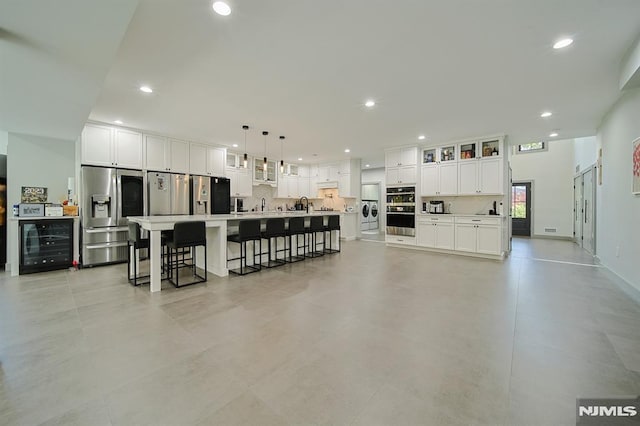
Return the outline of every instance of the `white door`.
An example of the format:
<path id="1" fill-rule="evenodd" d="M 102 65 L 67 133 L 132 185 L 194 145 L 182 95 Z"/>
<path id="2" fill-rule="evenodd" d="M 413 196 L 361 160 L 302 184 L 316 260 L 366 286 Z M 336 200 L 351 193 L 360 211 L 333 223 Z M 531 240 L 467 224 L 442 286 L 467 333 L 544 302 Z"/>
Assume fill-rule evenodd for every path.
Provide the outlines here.
<path id="1" fill-rule="evenodd" d="M 574 241 L 582 248 L 582 181 L 582 175 L 581 175 L 574 178 Z"/>
<path id="2" fill-rule="evenodd" d="M 171 151 L 170 166 L 171 172 L 176 173 L 189 173 L 189 164 L 190 160 L 189 153 L 189 143 L 184 141 L 176 140 L 170 140 L 170 153 Z M 206 165 L 206 150 L 203 156 Z M 206 172 L 206 167 L 204 167 L 204 172 Z"/>
<path id="3" fill-rule="evenodd" d="M 503 194 L 504 190 L 504 183 L 502 179 L 502 160 L 498 159 L 484 159 L 479 161 L 480 165 L 479 176 L 480 181 L 479 188 L 480 193 L 487 194 Z"/>
<path id="4" fill-rule="evenodd" d="M 168 167 L 166 161 L 169 155 L 166 151 L 168 148 L 168 142 L 166 138 L 152 135 L 145 135 L 146 153 L 146 169 L 153 171 L 167 171 Z"/>
<path id="5" fill-rule="evenodd" d="M 409 166 L 405 167 L 400 167 L 399 170 L 399 183 L 416 183 L 416 173 L 417 167 L 415 166 Z"/>
<path id="6" fill-rule="evenodd" d="M 474 252 L 476 251 L 477 243 L 477 238 L 476 225 L 468 224 L 455 224 L 455 250 L 461 251 Z"/>
<path id="7" fill-rule="evenodd" d="M 114 165 L 112 135 L 112 129 L 107 127 L 87 124 L 84 128 L 81 136 L 82 160 L 82 164 L 89 164 L 109 167 Z"/>
<path id="8" fill-rule="evenodd" d="M 583 248 L 591 254 L 595 254 L 595 222 L 594 218 L 595 212 L 595 186 L 594 182 L 595 176 L 594 168 L 591 168 L 583 174 L 583 207 L 584 211 L 582 220 L 583 226 Z"/>
<path id="9" fill-rule="evenodd" d="M 461 162 L 458 166 L 458 194 L 463 195 L 477 195 L 478 191 L 478 164 L 479 160 L 475 161 Z"/>
<path id="10" fill-rule="evenodd" d="M 436 243 L 435 247 L 441 249 L 454 250 L 455 245 L 454 238 L 455 233 L 453 224 L 439 223 L 434 226 L 436 230 Z"/>
<path id="11" fill-rule="evenodd" d="M 437 164 L 422 166 L 421 171 L 421 196 L 428 196 L 437 195 L 439 190 L 439 172 Z"/>
<path id="12" fill-rule="evenodd" d="M 477 226 L 477 252 L 485 254 L 492 254 L 496 255 L 500 254 L 500 244 L 501 230 L 499 227 L 487 226 Z"/>
<path id="13" fill-rule="evenodd" d="M 209 175 L 220 177 L 224 176 L 225 168 L 225 150 L 221 148 L 216 148 L 208 147 L 207 171 Z"/>
<path id="14" fill-rule="evenodd" d="M 142 135 L 139 133 L 121 129 L 116 129 L 114 138 L 115 154 L 115 165 L 119 167 L 142 170 L 142 155 L 143 151 L 142 146 Z"/>
<path id="15" fill-rule="evenodd" d="M 439 170 L 439 195 L 457 195 L 458 191 L 458 163 L 451 163 L 449 164 L 441 164 L 438 166 Z"/>
<path id="16" fill-rule="evenodd" d="M 436 227 L 433 223 L 429 222 L 417 222 L 417 237 L 416 242 L 418 246 L 427 247 L 435 247 L 436 243 Z"/>

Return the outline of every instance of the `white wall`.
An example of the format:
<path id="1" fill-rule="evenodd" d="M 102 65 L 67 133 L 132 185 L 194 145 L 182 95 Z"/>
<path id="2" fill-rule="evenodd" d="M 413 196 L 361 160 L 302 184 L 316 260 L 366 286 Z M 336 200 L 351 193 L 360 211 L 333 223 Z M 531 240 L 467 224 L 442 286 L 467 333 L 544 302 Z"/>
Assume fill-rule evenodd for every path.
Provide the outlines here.
<path id="1" fill-rule="evenodd" d="M 631 195 L 632 169 L 632 141 L 640 135 L 640 89 L 634 89 L 624 93 L 604 118 L 598 131 L 597 142 L 603 151 L 602 160 L 603 184 L 597 186 L 596 252 L 602 264 L 624 279 L 640 291 L 640 269 L 638 265 L 640 250 L 640 196 Z M 619 246 L 619 256 L 616 256 L 616 251 Z"/>
<path id="2" fill-rule="evenodd" d="M 596 136 L 580 138 L 574 139 L 574 174 L 585 171 L 589 167 L 595 164 L 597 160 L 598 145 Z"/>
<path id="3" fill-rule="evenodd" d="M 19 204 L 22 186 L 39 186 L 48 188 L 48 201 L 56 203 L 66 198 L 68 177 L 75 176 L 75 141 L 62 140 L 15 133 L 8 133 L 7 160 L 7 205 Z M 17 243 L 17 235 L 9 235 L 7 241 L 7 255 L 10 256 L 12 246 Z M 9 264 L 11 259 L 6 259 Z"/>
<path id="4" fill-rule="evenodd" d="M 510 157 L 513 181 L 533 181 L 532 190 L 532 236 L 573 237 L 573 200 L 574 150 L 573 139 L 548 142 L 548 150 L 543 152 L 520 154 L 515 154 Z M 557 228 L 555 233 L 545 232 L 545 228 Z"/>
<path id="5" fill-rule="evenodd" d="M 366 169 L 362 170 L 361 179 L 362 184 L 379 183 L 380 193 L 380 199 L 378 207 L 380 212 L 379 217 L 379 228 L 382 233 L 386 228 L 386 211 L 386 179 L 385 168 L 375 168 L 373 169 Z M 360 207 L 359 205 L 357 209 L 359 211 Z M 360 220 L 360 216 L 358 216 L 358 220 Z"/>
<path id="6" fill-rule="evenodd" d="M 1 130 L 0 131 L 0 155 L 6 155 L 7 153 L 8 139 L 8 132 Z"/>

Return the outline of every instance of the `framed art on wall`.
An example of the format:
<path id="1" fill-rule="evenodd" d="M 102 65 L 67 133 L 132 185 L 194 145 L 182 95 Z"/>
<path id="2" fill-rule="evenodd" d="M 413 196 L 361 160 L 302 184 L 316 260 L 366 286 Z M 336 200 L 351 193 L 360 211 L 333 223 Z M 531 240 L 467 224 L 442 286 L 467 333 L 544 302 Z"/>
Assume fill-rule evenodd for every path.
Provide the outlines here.
<path id="1" fill-rule="evenodd" d="M 632 193 L 636 195 L 640 195 L 640 138 L 638 138 L 633 141 L 632 146 Z"/>

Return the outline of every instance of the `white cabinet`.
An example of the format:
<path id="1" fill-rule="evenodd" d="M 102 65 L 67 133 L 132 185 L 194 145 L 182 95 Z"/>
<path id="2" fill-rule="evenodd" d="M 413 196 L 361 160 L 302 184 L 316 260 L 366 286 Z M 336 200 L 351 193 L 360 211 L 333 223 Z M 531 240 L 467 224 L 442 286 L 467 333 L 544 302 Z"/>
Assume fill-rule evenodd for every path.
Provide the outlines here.
<path id="1" fill-rule="evenodd" d="M 81 137 L 81 152 L 82 164 L 135 169 L 142 169 L 143 163 L 143 155 L 142 134 L 128 130 L 97 125 L 87 124 L 83 130 Z"/>
<path id="2" fill-rule="evenodd" d="M 190 145 L 189 158 L 189 173 L 197 175 L 203 175 L 216 176 L 220 177 L 225 176 L 225 164 L 226 150 L 222 148 L 193 143 Z"/>
<path id="3" fill-rule="evenodd" d="M 340 165 L 338 164 L 323 164 L 318 166 L 318 170 L 317 181 L 320 182 L 334 182 L 338 181 Z"/>
<path id="4" fill-rule="evenodd" d="M 225 167 L 226 149 L 222 148 L 214 147 L 208 147 L 207 154 L 207 174 L 214 176 L 220 177 L 225 176 Z"/>
<path id="5" fill-rule="evenodd" d="M 496 218 L 465 218 L 457 217 L 455 227 L 455 250 L 460 251 L 469 252 L 492 255 L 501 255 L 501 232 L 500 219 Z"/>
<path id="6" fill-rule="evenodd" d="M 357 228 L 359 224 L 359 216 L 356 214 L 341 214 L 340 217 L 341 235 L 341 239 L 348 240 L 355 240 L 357 233 Z"/>
<path id="7" fill-rule="evenodd" d="M 403 148 L 390 149 L 386 151 L 385 164 L 387 168 L 391 167 L 408 166 L 412 165 L 415 166 L 417 165 L 417 147 L 405 147 Z"/>
<path id="8" fill-rule="evenodd" d="M 188 142 L 152 135 L 144 135 L 146 151 L 146 163 L 145 167 L 147 170 L 160 171 L 169 171 L 175 173 L 189 173 L 189 146 Z"/>
<path id="9" fill-rule="evenodd" d="M 230 193 L 232 197 L 252 197 L 252 179 L 249 170 L 242 168 L 227 168 L 226 172 L 226 176 L 230 179 Z"/>
<path id="10" fill-rule="evenodd" d="M 297 176 L 293 176 L 281 175 L 278 180 L 277 194 L 277 198 L 298 198 L 301 196 L 299 192 L 299 180 Z"/>
<path id="11" fill-rule="evenodd" d="M 398 184 L 415 184 L 417 181 L 417 147 L 406 147 L 387 150 L 385 154 L 386 176 L 386 183 L 391 185 Z"/>
<path id="12" fill-rule="evenodd" d="M 194 144 L 192 143 L 190 147 L 189 160 L 189 170 L 191 174 L 198 175 L 207 175 L 207 146 L 198 144 Z"/>
<path id="13" fill-rule="evenodd" d="M 338 192 L 340 197 L 345 197 L 349 198 L 354 196 L 352 191 L 351 178 L 351 174 L 340 174 L 338 180 Z"/>
<path id="14" fill-rule="evenodd" d="M 422 196 L 449 195 L 458 195 L 458 165 L 456 162 L 442 163 L 435 163 L 423 165 L 421 169 L 421 183 L 420 192 Z"/>
<path id="15" fill-rule="evenodd" d="M 275 185 L 277 181 L 277 170 L 279 169 L 279 165 L 276 165 L 276 162 L 271 160 L 267 160 L 267 167 L 265 172 L 264 165 L 264 160 L 261 158 L 254 158 L 253 179 L 256 184 L 266 184 Z"/>
<path id="16" fill-rule="evenodd" d="M 431 217 L 429 218 L 419 218 L 417 225 L 417 231 L 416 242 L 418 246 L 441 249 L 452 250 L 454 249 L 454 223 L 452 217 Z"/>
<path id="17" fill-rule="evenodd" d="M 458 162 L 458 195 L 476 195 L 481 194 L 490 195 L 494 194 L 498 195 L 502 195 L 504 191 L 503 172 L 503 160 L 500 158 L 489 158 L 485 159 Z"/>

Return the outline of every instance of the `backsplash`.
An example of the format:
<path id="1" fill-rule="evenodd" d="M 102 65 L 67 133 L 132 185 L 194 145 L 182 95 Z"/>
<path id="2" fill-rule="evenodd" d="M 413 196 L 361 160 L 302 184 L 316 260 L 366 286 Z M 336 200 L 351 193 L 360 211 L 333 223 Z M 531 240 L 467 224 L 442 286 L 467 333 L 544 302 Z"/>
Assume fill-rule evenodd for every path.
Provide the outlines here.
<path id="1" fill-rule="evenodd" d="M 445 208 L 445 212 L 456 214 L 488 214 L 489 210 L 493 209 L 493 202 L 496 201 L 498 210 L 500 202 L 503 202 L 503 197 L 499 196 L 487 196 L 468 196 L 458 197 L 454 196 L 448 197 L 421 197 L 419 208 L 422 212 L 422 203 L 434 200 L 443 201 Z M 508 214 L 506 206 L 503 206 L 503 214 Z"/>
<path id="2" fill-rule="evenodd" d="M 244 201 L 243 205 L 245 210 L 250 211 L 253 209 L 260 212 L 263 197 L 265 200 L 265 210 L 276 210 L 280 208 L 284 210 L 288 207 L 292 207 L 297 200 L 285 198 L 277 198 L 277 188 L 266 185 L 257 185 L 252 187 L 252 197 L 241 197 Z M 319 198 L 310 199 L 310 203 L 316 211 L 322 208 L 330 208 L 336 210 L 344 211 L 345 207 L 357 208 L 355 199 L 347 199 L 339 197 L 337 189 L 324 189 L 319 191 Z M 232 201 L 232 211 L 235 204 Z"/>

